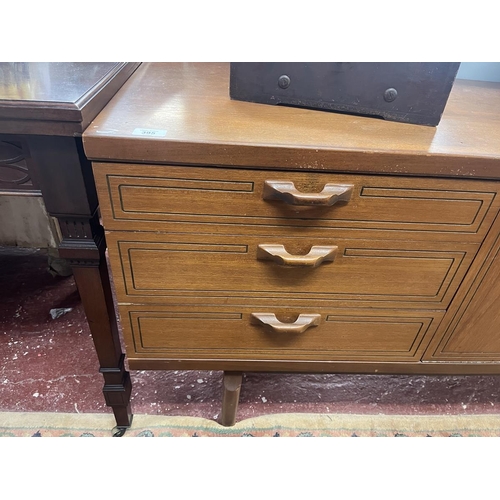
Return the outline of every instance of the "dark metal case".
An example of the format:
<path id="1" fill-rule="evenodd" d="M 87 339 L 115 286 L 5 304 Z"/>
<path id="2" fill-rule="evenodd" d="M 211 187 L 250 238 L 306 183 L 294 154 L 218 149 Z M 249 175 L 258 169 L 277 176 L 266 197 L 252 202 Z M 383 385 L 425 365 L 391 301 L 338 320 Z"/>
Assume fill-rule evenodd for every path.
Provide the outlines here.
<path id="1" fill-rule="evenodd" d="M 269 104 L 277 104 L 379 117 L 394 121 L 433 126 L 438 125 L 455 79 L 460 63 L 345 63 L 230 63 L 230 98 L 238 100 Z"/>

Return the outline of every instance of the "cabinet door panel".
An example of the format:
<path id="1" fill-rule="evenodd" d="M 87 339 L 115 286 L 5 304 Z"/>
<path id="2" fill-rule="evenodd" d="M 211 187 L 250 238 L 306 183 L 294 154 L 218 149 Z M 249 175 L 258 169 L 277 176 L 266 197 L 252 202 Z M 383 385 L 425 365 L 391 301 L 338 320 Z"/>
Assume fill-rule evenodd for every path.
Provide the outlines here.
<path id="1" fill-rule="evenodd" d="M 474 361 L 500 361 L 500 236 L 499 236 L 483 267 L 478 274 L 470 290 L 444 333 L 441 340 L 433 353 L 426 356 L 425 360 Z"/>

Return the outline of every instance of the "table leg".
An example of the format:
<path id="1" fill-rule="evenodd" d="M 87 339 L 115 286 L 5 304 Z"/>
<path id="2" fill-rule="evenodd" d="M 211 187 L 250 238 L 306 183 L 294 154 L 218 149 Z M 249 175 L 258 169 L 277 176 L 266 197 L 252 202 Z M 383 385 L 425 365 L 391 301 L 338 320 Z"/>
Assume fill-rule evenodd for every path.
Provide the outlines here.
<path id="1" fill-rule="evenodd" d="M 221 425 L 226 426 L 233 426 L 236 420 L 236 416 L 242 380 L 242 372 L 224 372 L 223 385 L 223 390 L 222 409 L 220 421 Z"/>
<path id="2" fill-rule="evenodd" d="M 113 410 L 118 428 L 124 429 L 131 425 L 132 419 L 130 404 L 131 384 L 129 372 L 125 370 L 124 359 L 119 336 L 113 299 L 105 255 L 106 245 L 102 228 L 97 221 L 97 214 L 90 220 L 78 219 L 59 219 L 62 233 L 64 237 L 60 245 L 59 250 L 61 257 L 68 259 L 72 269 L 92 335 L 100 366 L 100 371 L 103 375 L 105 383 L 103 391 L 107 405 Z M 85 233 L 89 237 L 82 237 Z"/>
<path id="3" fill-rule="evenodd" d="M 98 213 L 98 200 L 90 161 L 85 157 L 81 137 L 30 136 L 28 145 L 30 154 L 39 175 L 40 185 L 47 212 L 58 219 L 63 239 L 59 246 L 59 256 L 68 260 L 73 272 L 90 328 L 100 365 L 100 371 L 104 377 L 104 394 L 107 405 L 111 407 L 116 418 L 117 430 L 113 435 L 120 435 L 131 425 L 132 417 L 130 405 L 131 383 L 129 374 L 124 367 L 124 355 L 121 348 L 112 293 L 105 256 L 106 244 L 103 229 L 99 222 Z"/>

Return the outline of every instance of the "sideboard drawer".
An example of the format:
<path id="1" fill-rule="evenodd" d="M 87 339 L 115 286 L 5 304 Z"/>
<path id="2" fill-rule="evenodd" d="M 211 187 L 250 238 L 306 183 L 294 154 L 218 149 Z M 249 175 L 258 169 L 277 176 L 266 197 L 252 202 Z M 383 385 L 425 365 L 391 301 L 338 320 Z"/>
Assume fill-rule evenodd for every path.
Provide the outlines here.
<path id="1" fill-rule="evenodd" d="M 398 307 L 445 308 L 455 293 L 477 250 L 477 245 L 469 243 L 415 242 L 336 238 L 315 238 L 275 236 L 271 234 L 228 236 L 212 236 L 193 234 L 136 233 L 112 231 L 107 236 L 109 253 L 113 269 L 121 271 L 114 277 L 119 302 L 161 302 L 167 299 L 186 297 L 203 299 L 224 297 L 240 303 L 245 298 L 286 300 L 349 301 L 375 301 L 382 307 Z M 321 252 L 316 267 L 301 262 L 302 256 L 308 253 L 312 246 L 325 250 L 330 255 L 323 260 Z M 273 248 L 279 246 L 300 262 L 283 265 Z"/>
<path id="2" fill-rule="evenodd" d="M 306 310 L 298 309 L 279 309 L 243 307 L 129 306 L 119 306 L 129 358 L 154 357 L 181 359 L 221 359 L 303 360 L 324 361 L 358 359 L 373 359 L 389 361 L 408 360 L 418 361 L 442 316 L 442 313 L 427 311 L 390 311 L 314 308 Z M 308 326 L 297 328 L 292 324 L 305 314 L 314 317 Z M 274 315 L 281 331 L 260 321 L 266 315 Z"/>
<path id="3" fill-rule="evenodd" d="M 95 163 L 94 170 L 106 229 L 119 229 L 162 230 L 171 222 L 196 223 L 217 223 L 234 228 L 240 225 L 333 228 L 378 229 L 390 231 L 398 238 L 401 231 L 424 232 L 434 238 L 459 240 L 480 241 L 492 222 L 492 208 L 500 208 L 495 197 L 499 184 L 483 181 L 414 178 L 308 172 L 272 172 L 259 170 Z M 337 195 L 330 196 L 327 188 L 323 196 L 317 196 L 327 186 L 335 192 L 335 186 L 348 186 L 347 191 L 331 206 L 318 206 L 317 203 L 333 203 Z M 293 183 L 292 192 L 283 192 L 283 186 L 273 187 L 277 181 Z"/>

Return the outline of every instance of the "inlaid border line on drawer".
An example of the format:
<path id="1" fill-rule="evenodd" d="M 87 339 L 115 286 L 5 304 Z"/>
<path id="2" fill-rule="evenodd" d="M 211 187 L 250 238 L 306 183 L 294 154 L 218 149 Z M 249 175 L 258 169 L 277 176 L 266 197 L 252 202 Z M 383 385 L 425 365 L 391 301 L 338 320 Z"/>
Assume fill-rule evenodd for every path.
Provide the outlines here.
<path id="1" fill-rule="evenodd" d="M 352 295 L 367 297 L 376 297 L 372 299 L 363 299 L 367 300 L 384 301 L 379 297 L 386 297 L 386 301 L 396 300 L 400 301 L 407 300 L 429 304 L 429 299 L 441 297 L 440 302 L 442 302 L 465 258 L 467 252 L 436 250 L 418 250 L 419 253 L 446 254 L 451 262 L 442 282 L 434 295 L 425 296 L 419 295 L 364 294 L 343 293 L 337 292 L 334 296 L 345 297 Z M 298 295 L 315 298 L 319 300 L 332 300 L 332 296 L 327 296 L 323 293 L 313 292 L 294 292 L 262 290 L 257 291 L 247 290 L 219 290 L 215 291 L 203 290 L 188 290 L 175 288 L 177 289 L 147 289 L 148 292 L 155 292 L 155 295 L 160 297 L 176 296 L 180 294 L 186 294 L 205 293 L 212 297 L 225 296 L 230 293 L 234 298 L 242 294 L 261 295 L 266 293 L 271 297 L 278 295 L 288 297 Z M 143 252 L 154 249 L 127 247 L 126 251 L 128 258 L 128 267 L 134 291 L 139 293 L 131 293 L 126 278 L 124 258 L 120 258 L 123 254 L 122 244 L 145 244 L 145 242 L 139 242 L 123 240 L 117 242 L 119 252 L 125 291 L 128 296 L 144 296 L 149 294 L 140 293 L 147 290 L 136 288 L 131 252 L 133 250 L 139 250 Z M 245 253 L 249 251 L 247 245 L 222 245 L 203 243 L 199 247 L 206 246 L 231 246 L 238 249 L 237 253 Z M 359 249 L 362 252 L 370 253 L 370 249 L 344 248 L 345 257 L 353 257 L 345 252 Z M 410 254 L 418 251 L 412 250 L 393 249 L 394 253 Z M 148 242 L 147 245 L 163 245 L 168 242 Z M 193 245 L 195 243 L 169 242 L 168 244 Z M 372 252 L 390 252 L 390 250 L 380 249 L 373 249 Z M 433 257 L 417 256 L 418 259 L 430 259 Z M 441 290 L 447 280 L 448 284 L 445 290 Z M 395 254 L 393 258 L 405 258 Z M 378 258 L 390 258 L 391 256 L 381 256 Z M 370 255 L 372 259 L 378 256 Z M 171 292 L 177 292 L 174 296 Z M 423 296 L 428 300 L 422 300 Z"/>
<path id="2" fill-rule="evenodd" d="M 496 196 L 496 192 L 482 191 L 475 191 L 474 194 L 492 195 L 485 209 L 481 219 L 476 226 L 476 221 L 484 204 L 484 200 L 467 198 L 436 198 L 445 201 L 476 201 L 480 205 L 471 223 L 466 225 L 462 224 L 423 222 L 386 221 L 373 220 L 369 221 L 361 221 L 349 219 L 336 219 L 315 217 L 315 220 L 323 222 L 336 222 L 341 224 L 332 227 L 340 227 L 344 224 L 355 224 L 364 225 L 364 229 L 370 229 L 368 225 L 379 224 L 389 225 L 396 224 L 408 225 L 408 230 L 414 230 L 431 233 L 436 231 L 427 229 L 415 229 L 411 226 L 425 225 L 442 227 L 451 226 L 465 229 L 461 231 L 450 231 L 456 233 L 477 234 Z M 384 188 L 361 186 L 360 195 L 366 198 L 399 198 L 395 196 L 382 196 L 364 195 L 363 192 L 369 189 L 412 191 L 443 193 L 460 193 L 469 194 L 465 190 L 436 190 L 420 188 Z M 152 178 L 198 182 L 212 182 L 232 184 L 238 183 L 251 185 L 251 190 L 224 190 L 200 189 L 205 191 L 240 192 L 250 193 L 254 192 L 254 182 L 250 181 L 204 180 L 200 179 L 174 178 L 165 178 L 160 176 Z M 106 179 L 110 202 L 114 199 L 112 195 L 112 189 L 110 183 L 110 178 L 152 179 L 149 177 L 128 175 L 106 174 Z M 231 214 L 226 217 L 230 218 L 247 220 L 290 220 L 290 218 L 276 216 L 270 217 L 242 216 Z M 207 219 L 205 223 L 215 223 L 208 218 L 220 219 L 220 215 L 173 213 L 164 214 L 170 216 L 179 216 L 187 218 L 203 217 Z M 174 189 L 183 189 L 179 187 L 168 188 L 155 186 L 132 186 L 120 183 L 117 188 L 120 195 L 122 186 L 133 188 Z M 153 215 L 159 212 L 150 212 L 128 211 L 124 209 L 122 196 L 119 196 L 120 206 L 123 213 Z M 113 217 L 117 221 L 126 220 L 140 222 L 147 219 L 133 219 L 122 217 L 118 217 L 115 211 L 115 205 L 110 203 Z M 147 222 L 174 222 L 167 219 L 154 219 L 148 218 Z M 239 225 L 239 222 L 216 222 L 225 225 Z M 259 227 L 263 225 L 272 227 L 272 223 L 252 224 Z M 417 199 L 436 200 L 431 197 L 413 197 Z M 386 231 L 401 231 L 401 228 L 395 229 L 384 227 Z M 464 230 L 472 227 L 472 231 Z"/>
<path id="3" fill-rule="evenodd" d="M 460 252 L 456 251 L 455 253 L 461 256 L 451 277 L 445 290 L 441 294 L 441 290 L 449 275 L 452 267 L 456 260 L 457 259 L 453 258 L 447 273 L 444 277 L 442 282 L 434 296 L 427 296 L 430 297 L 439 297 L 440 295 L 444 298 L 457 274 L 459 269 L 465 258 L 467 252 Z M 352 257 L 346 252 L 355 250 L 354 251 L 358 250 L 367 253 L 379 251 L 374 249 L 367 249 L 345 248 L 343 255 L 347 257 Z M 398 250 L 395 252 L 408 253 L 415 253 L 415 250 Z M 447 253 L 446 251 L 438 250 L 432 250 L 426 252 L 433 253 Z M 422 297 L 418 296 L 406 295 L 403 297 Z M 431 257 L 417 257 L 423 259 L 431 259 Z M 419 252 L 424 253 L 427 251 L 425 250 L 419 250 Z M 377 258 L 377 255 L 371 255 L 372 258 Z M 394 257 L 396 258 L 400 257 L 395 255 Z M 381 297 L 385 295 L 380 294 Z M 382 256 L 379 258 L 383 258 Z"/>
<path id="4" fill-rule="evenodd" d="M 182 318 L 187 318 L 204 317 L 211 316 L 215 319 L 234 320 L 241 320 L 243 316 L 242 313 L 214 312 L 177 312 L 169 312 L 170 316 L 161 316 L 159 317 Z M 142 334 L 141 330 L 139 312 L 135 311 L 129 311 L 128 313 L 131 326 L 134 325 L 135 320 L 132 315 L 136 315 L 139 337 L 141 344 L 141 348 L 146 350 L 147 348 L 143 346 Z M 135 352 L 141 352 L 137 350 L 136 337 L 137 336 L 133 335 L 134 348 Z"/>
<path id="5" fill-rule="evenodd" d="M 415 192 L 424 191 L 427 193 L 447 193 L 451 192 L 469 194 L 468 192 L 461 190 L 453 191 L 455 190 L 448 190 L 444 191 L 416 188 L 410 188 L 406 189 L 398 188 L 378 188 L 363 186 L 360 192 L 360 197 L 371 198 L 384 198 L 389 199 L 394 198 L 398 198 L 401 196 L 374 195 L 364 194 L 366 190 L 395 191 Z M 467 226 L 473 226 L 481 213 L 481 209 L 485 202 L 479 199 L 477 200 L 466 198 L 461 199 L 457 198 L 436 197 L 426 196 L 427 197 L 419 196 L 412 197 L 410 196 L 405 196 L 408 198 L 413 198 L 421 200 L 428 200 L 432 201 L 438 199 L 441 201 L 476 201 L 479 203 L 479 207 L 472 221 Z M 474 194 L 488 194 L 492 196 L 488 204 L 485 208 L 482 219 L 477 226 L 479 228 L 484 220 L 496 196 L 496 192 L 480 191 L 474 191 Z M 438 225 L 457 225 L 455 224 L 449 224 L 441 223 Z M 426 222 L 426 224 L 432 225 L 433 223 Z M 375 222 L 383 222 L 381 221 L 372 221 Z"/>
<path id="6" fill-rule="evenodd" d="M 163 352 L 167 351 L 172 353 L 185 351 L 214 352 L 232 352 L 242 354 L 248 352 L 248 348 L 221 347 L 211 348 L 204 347 L 200 348 L 194 347 L 185 348 L 175 347 L 144 347 L 143 336 L 140 320 L 142 313 L 145 317 L 161 319 L 170 319 L 174 318 L 195 319 L 211 317 L 210 319 L 243 320 L 243 313 L 185 312 L 163 311 L 127 311 L 132 328 L 132 332 L 137 331 L 141 351 L 137 349 L 136 335 L 132 334 L 135 353 L 148 352 Z M 332 349 L 325 351 L 331 354 L 342 353 L 346 355 L 352 355 L 356 353 L 361 353 L 365 356 L 376 356 L 382 353 L 386 356 L 399 356 L 406 353 L 415 355 L 423 340 L 426 332 L 430 330 L 435 318 L 423 317 L 400 317 L 388 315 L 357 318 L 355 322 L 366 323 L 400 323 L 420 325 L 408 350 L 395 350 L 388 353 L 387 350 L 348 350 Z M 326 348 L 317 349 L 291 348 L 258 348 L 252 347 L 252 352 L 258 352 L 278 355 L 283 354 L 283 349 L 290 353 L 297 353 L 305 355 L 312 353 L 324 353 Z M 326 314 L 325 322 L 336 322 L 327 318 L 345 318 L 351 320 L 354 316 L 344 315 Z"/>
<path id="7" fill-rule="evenodd" d="M 178 178 L 158 177 L 159 179 L 166 180 L 172 180 L 187 181 L 205 183 L 233 184 L 234 185 L 238 184 L 250 186 L 250 189 L 199 189 L 197 190 L 222 192 L 232 192 L 253 193 L 255 189 L 255 183 L 251 181 L 243 181 L 213 180 Z M 110 178 L 124 178 L 148 180 L 152 178 L 150 177 L 127 175 L 106 174 L 106 179 L 110 201 L 113 200 L 112 189 L 110 182 Z M 163 187 L 142 185 L 138 186 L 132 186 L 125 184 L 119 184 L 117 187 L 119 195 L 123 186 L 134 188 L 138 188 L 169 189 L 184 189 L 180 187 Z M 123 206 L 123 199 L 120 195 L 120 208 L 125 213 L 134 213 L 126 210 Z M 112 212 L 115 219 L 120 220 L 120 218 L 116 216 L 114 204 L 111 203 Z"/>
<path id="8" fill-rule="evenodd" d="M 274 292 L 270 290 L 260 290 L 257 292 L 250 290 L 239 290 L 236 292 L 233 290 L 219 290 L 215 291 L 205 290 L 192 290 L 175 288 L 171 289 L 142 288 L 138 289 L 136 286 L 133 267 L 130 265 L 130 273 L 134 291 L 162 292 L 160 291 L 171 292 L 176 291 L 181 294 L 203 292 L 211 294 L 215 294 L 222 293 L 224 297 L 228 294 L 251 293 L 264 293 L 286 295 L 297 294 L 297 292 L 286 292 L 284 291 Z M 438 297 L 443 286 L 450 273 L 452 266 L 458 260 L 454 258 L 441 260 L 451 260 L 448 270 L 435 295 L 402 295 L 380 294 L 361 294 L 357 293 L 354 295 L 381 297 L 403 297 L 407 298 L 418 297 L 425 297 L 429 298 Z M 462 256 L 457 264 L 454 272 L 443 295 L 445 295 L 459 268 L 466 254 L 463 252 L 455 252 Z M 130 263 L 131 261 L 131 251 L 135 250 L 139 250 L 143 252 L 152 251 L 157 251 L 152 249 L 138 248 L 128 247 L 127 252 Z M 369 256 L 372 258 L 406 258 L 398 256 Z M 299 292 L 303 295 L 322 295 L 321 293 L 315 292 Z M 347 257 L 363 257 L 363 255 L 356 255 L 354 256 L 346 254 L 346 250 L 356 250 L 354 249 L 345 249 L 343 254 Z M 345 296 L 353 295 L 353 294 L 338 292 L 334 295 Z M 125 282 L 125 289 L 127 294 L 132 295 L 129 290 Z M 233 245 L 241 248 L 246 247 L 248 252 L 248 246 L 242 245 Z M 416 257 L 420 259 L 431 259 L 431 257 Z M 174 250 L 177 252 L 182 251 L 187 252 L 193 250 Z M 216 251 L 208 251 L 203 252 L 220 253 Z M 118 243 L 133 243 L 124 241 Z M 447 253 L 444 251 L 434 251 L 436 252 Z M 233 253 L 247 253 L 245 252 L 230 252 Z M 224 254 L 224 249 L 219 252 Z M 398 250 L 398 252 L 404 252 L 404 250 Z M 122 267 L 122 273 L 125 268 Z M 158 292 L 154 295 L 160 295 Z M 205 245 L 199 244 L 200 247 Z M 176 241 L 175 244 L 180 244 Z M 413 252 L 408 250 L 408 253 Z M 365 251 L 367 249 L 360 249 Z"/>

